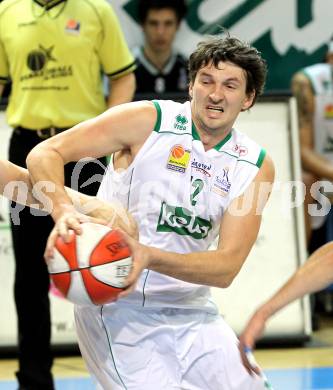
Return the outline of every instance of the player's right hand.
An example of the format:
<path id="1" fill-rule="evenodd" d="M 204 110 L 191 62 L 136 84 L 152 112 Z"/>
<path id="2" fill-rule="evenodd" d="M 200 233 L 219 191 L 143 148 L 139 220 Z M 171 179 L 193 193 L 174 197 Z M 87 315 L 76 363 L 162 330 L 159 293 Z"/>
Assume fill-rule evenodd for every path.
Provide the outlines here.
<path id="1" fill-rule="evenodd" d="M 258 375 L 260 374 L 260 370 L 252 358 L 252 351 L 255 346 L 256 341 L 261 337 L 265 328 L 265 319 L 263 313 L 258 310 L 251 318 L 239 338 L 239 349 L 241 356 L 243 364 L 248 372 L 252 375 L 254 373 Z"/>
<path id="2" fill-rule="evenodd" d="M 148 246 L 142 244 L 137 240 L 132 237 L 127 233 L 121 229 L 117 229 L 124 239 L 130 249 L 132 261 L 132 265 L 131 270 L 125 281 L 125 289 L 119 294 L 119 298 L 125 297 L 134 291 L 137 282 L 141 274 L 144 269 L 148 269 L 151 259 L 151 248 Z"/>

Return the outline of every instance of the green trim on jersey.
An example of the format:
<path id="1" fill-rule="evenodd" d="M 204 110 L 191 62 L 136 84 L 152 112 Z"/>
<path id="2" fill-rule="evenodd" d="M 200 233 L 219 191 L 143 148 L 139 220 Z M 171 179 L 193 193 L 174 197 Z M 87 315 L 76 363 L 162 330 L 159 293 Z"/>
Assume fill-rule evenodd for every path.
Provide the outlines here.
<path id="1" fill-rule="evenodd" d="M 153 100 L 154 101 L 152 101 L 156 109 L 157 113 L 157 118 L 154 129 L 153 131 L 158 132 L 159 132 L 161 124 L 162 115 L 161 108 L 158 102 Z"/>
<path id="2" fill-rule="evenodd" d="M 194 123 L 192 119 L 192 136 L 194 140 L 201 141 L 200 137 L 198 133 Z"/>
<path id="3" fill-rule="evenodd" d="M 256 165 L 259 169 L 261 167 L 263 162 L 266 155 L 266 151 L 265 149 L 261 149 L 258 159 L 256 163 Z"/>
<path id="4" fill-rule="evenodd" d="M 223 145 L 230 140 L 232 136 L 231 131 L 230 131 L 224 138 L 213 147 L 216 150 L 220 152 L 222 150 L 220 150 Z M 196 140 L 201 141 L 200 136 L 193 121 L 192 122 L 192 135 L 194 140 Z"/>
<path id="5" fill-rule="evenodd" d="M 217 150 L 221 153 L 227 154 L 227 155 L 237 159 L 238 161 L 245 162 L 254 166 L 256 166 L 259 168 L 260 168 L 264 160 L 266 154 L 266 150 L 265 149 L 261 149 L 261 150 L 256 163 L 254 163 L 248 160 L 238 158 L 240 157 L 235 155 L 234 155 L 223 150 Z"/>
<path id="6" fill-rule="evenodd" d="M 221 149 L 224 144 L 230 140 L 232 136 L 231 131 L 230 131 L 224 139 L 219 142 L 219 143 L 214 146 L 214 150 L 215 148 L 218 152 Z"/>
<path id="7" fill-rule="evenodd" d="M 226 154 L 232 157 L 237 159 L 238 161 L 239 157 L 240 156 L 234 155 L 223 150 L 218 150 L 218 152 Z"/>

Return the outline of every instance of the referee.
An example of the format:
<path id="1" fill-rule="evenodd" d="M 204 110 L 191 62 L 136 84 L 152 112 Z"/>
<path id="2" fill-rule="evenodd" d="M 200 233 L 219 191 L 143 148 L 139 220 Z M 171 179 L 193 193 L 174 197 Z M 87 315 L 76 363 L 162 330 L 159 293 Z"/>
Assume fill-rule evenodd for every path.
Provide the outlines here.
<path id="1" fill-rule="evenodd" d="M 24 167 L 27 154 L 36 144 L 61 132 L 78 123 L 94 117 L 104 111 L 107 107 L 130 101 L 135 89 L 134 60 L 128 49 L 117 19 L 110 5 L 104 0 L 5 0 L 0 3 L 0 94 L 4 89 L 5 82 L 12 81 L 12 89 L 7 109 L 7 121 L 14 129 L 10 140 L 9 157 L 11 162 Z M 12 236 L 16 263 L 15 282 L 15 298 L 18 320 L 19 369 L 17 375 L 20 389 L 46 390 L 54 389 L 53 379 L 51 374 L 52 358 L 50 347 L 50 312 L 48 295 L 49 279 L 43 256 L 46 240 L 54 223 L 49 216 L 35 217 L 27 207 L 20 214 L 20 225 L 12 225 Z M 75 169 L 72 180 L 76 187 L 82 187 L 89 194 L 95 194 L 99 184 L 97 178 L 103 174 L 104 163 L 96 161 L 81 166 L 79 170 Z M 103 93 L 101 71 L 109 77 L 111 88 L 106 100 Z M 66 184 L 70 185 L 74 162 L 66 166 Z"/>

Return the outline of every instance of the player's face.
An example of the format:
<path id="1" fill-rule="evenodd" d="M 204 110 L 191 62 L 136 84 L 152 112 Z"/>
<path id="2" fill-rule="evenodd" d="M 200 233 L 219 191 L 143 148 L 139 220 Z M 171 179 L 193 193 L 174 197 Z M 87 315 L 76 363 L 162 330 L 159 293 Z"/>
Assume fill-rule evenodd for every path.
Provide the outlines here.
<path id="1" fill-rule="evenodd" d="M 178 23 L 176 13 L 172 9 L 164 8 L 166 9 L 155 10 L 153 9 L 149 11 L 146 19 L 143 25 L 143 29 L 145 36 L 146 43 L 153 51 L 158 52 L 170 51 L 178 28 Z"/>
<path id="2" fill-rule="evenodd" d="M 190 84 L 190 90 L 192 114 L 194 122 L 199 131 L 224 135 L 231 130 L 233 124 L 241 110 L 245 110 L 251 106 L 253 100 L 254 94 L 246 95 L 246 74 L 244 70 L 238 66 L 230 62 L 220 62 L 217 69 L 212 62 L 199 70 L 193 83 Z"/>

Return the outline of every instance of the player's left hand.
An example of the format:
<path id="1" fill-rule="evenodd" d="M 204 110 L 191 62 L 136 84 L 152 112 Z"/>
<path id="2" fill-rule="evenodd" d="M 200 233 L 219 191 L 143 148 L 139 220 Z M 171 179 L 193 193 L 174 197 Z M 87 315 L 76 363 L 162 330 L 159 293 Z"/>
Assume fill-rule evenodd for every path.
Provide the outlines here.
<path id="1" fill-rule="evenodd" d="M 254 373 L 258 375 L 260 374 L 260 369 L 255 365 L 251 359 L 252 350 L 255 346 L 255 342 L 262 335 L 265 328 L 265 319 L 263 314 L 258 310 L 252 317 L 243 331 L 239 338 L 239 348 L 243 364 L 247 370 L 252 376 Z"/>
<path id="2" fill-rule="evenodd" d="M 122 235 L 127 244 L 130 248 L 132 260 L 132 267 L 130 272 L 125 281 L 126 288 L 119 294 L 119 298 L 125 297 L 133 291 L 134 291 L 137 281 L 140 275 L 143 270 L 149 267 L 150 262 L 151 258 L 150 251 L 150 247 L 142 244 L 125 232 L 121 229 L 117 229 Z"/>

